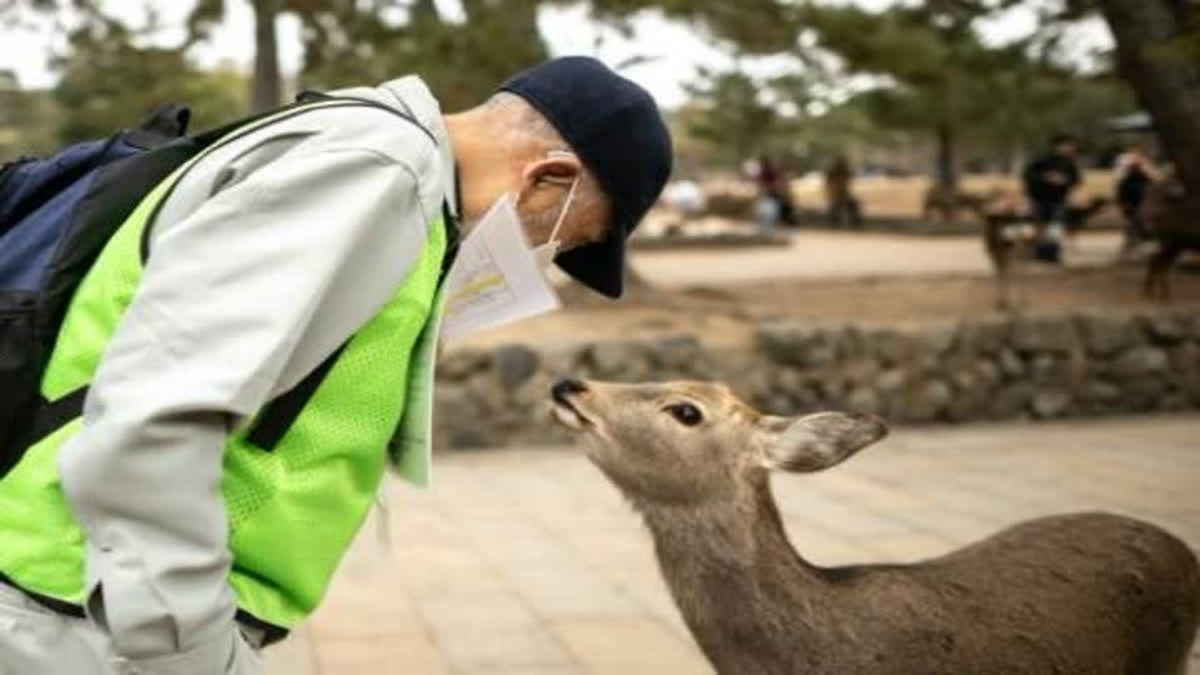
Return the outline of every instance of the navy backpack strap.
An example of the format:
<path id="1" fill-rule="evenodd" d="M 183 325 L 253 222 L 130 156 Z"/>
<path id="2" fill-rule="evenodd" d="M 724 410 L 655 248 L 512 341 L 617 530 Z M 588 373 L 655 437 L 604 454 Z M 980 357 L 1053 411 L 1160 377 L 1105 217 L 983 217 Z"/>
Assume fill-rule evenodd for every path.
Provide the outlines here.
<path id="1" fill-rule="evenodd" d="M 126 143 L 142 149 L 152 149 L 172 141 L 186 134 L 191 115 L 189 108 L 180 104 L 170 103 L 159 107 L 146 119 L 137 126 L 125 132 L 122 137 Z"/>

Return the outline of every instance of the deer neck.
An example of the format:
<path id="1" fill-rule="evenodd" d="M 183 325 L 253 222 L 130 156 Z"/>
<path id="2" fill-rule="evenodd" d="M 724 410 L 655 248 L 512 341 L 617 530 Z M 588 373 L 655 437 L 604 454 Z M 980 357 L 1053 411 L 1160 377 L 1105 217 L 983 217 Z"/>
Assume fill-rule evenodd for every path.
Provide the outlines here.
<path id="1" fill-rule="evenodd" d="M 640 509 L 652 534 L 662 574 L 689 627 L 710 658 L 749 649 L 756 641 L 768 640 L 784 614 L 789 618 L 785 624 L 794 627 L 820 625 L 815 619 L 831 590 L 820 569 L 803 560 L 790 545 L 768 486 L 764 484 L 751 498 L 698 506 L 653 506 Z M 795 633 L 789 638 L 793 647 L 802 647 L 806 636 Z M 770 644 L 756 646 L 756 650 L 769 651 Z M 813 615 L 812 621 L 796 613 Z"/>

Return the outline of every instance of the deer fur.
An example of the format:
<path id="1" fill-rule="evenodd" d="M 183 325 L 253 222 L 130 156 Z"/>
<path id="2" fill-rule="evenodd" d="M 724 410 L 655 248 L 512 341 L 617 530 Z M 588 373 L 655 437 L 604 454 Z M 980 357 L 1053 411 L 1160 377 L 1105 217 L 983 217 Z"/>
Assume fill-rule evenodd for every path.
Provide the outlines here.
<path id="1" fill-rule="evenodd" d="M 1200 252 L 1200 223 L 1196 219 L 1197 213 L 1194 208 L 1190 208 L 1184 186 L 1177 176 L 1169 174 L 1162 179 L 1153 183 L 1148 190 L 1141 208 L 1141 217 L 1149 234 L 1157 243 L 1157 251 L 1148 258 L 1143 293 L 1148 298 L 1167 302 L 1171 297 L 1170 270 L 1180 256 L 1187 251 Z"/>
<path id="2" fill-rule="evenodd" d="M 984 224 L 983 242 L 996 279 L 996 306 L 1000 309 L 1011 309 L 1025 302 L 1023 290 L 1016 278 L 1017 266 L 1033 258 L 1033 250 L 1038 234 L 1036 227 L 1011 195 L 992 195 L 986 198 L 964 195 L 959 198 L 963 206 L 974 211 Z M 1074 236 L 1093 217 L 1109 203 L 1104 197 L 1094 197 L 1085 206 L 1068 206 L 1064 214 L 1064 228 L 1069 236 Z"/>
<path id="3" fill-rule="evenodd" d="M 974 194 L 956 190 L 942 185 L 933 185 L 923 194 L 922 215 L 925 221 L 947 223 L 956 221 L 960 212 L 965 209 L 970 210 L 981 197 Z"/>
<path id="4" fill-rule="evenodd" d="M 760 415 L 718 385 L 701 383 L 622 385 L 565 380 L 554 387 L 554 414 L 562 423 L 589 436 L 588 457 L 625 494 L 648 526 L 664 579 L 700 649 L 721 675 L 1049 675 L 1183 675 L 1200 616 L 1200 573 L 1195 555 L 1179 540 L 1153 525 L 1103 512 L 1062 515 L 1025 522 L 944 556 L 909 565 L 861 565 L 825 568 L 806 561 L 789 542 L 767 478 L 770 470 L 810 472 L 833 466 L 886 435 L 886 426 L 875 417 L 824 412 L 792 419 Z M 688 405 L 702 417 L 692 426 L 680 411 Z"/>

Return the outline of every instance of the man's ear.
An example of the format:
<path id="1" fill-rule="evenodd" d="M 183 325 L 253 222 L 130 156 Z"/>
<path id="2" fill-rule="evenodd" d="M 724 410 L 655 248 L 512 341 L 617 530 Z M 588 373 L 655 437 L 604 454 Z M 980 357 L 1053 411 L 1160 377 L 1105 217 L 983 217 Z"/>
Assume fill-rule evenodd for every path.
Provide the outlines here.
<path id="1" fill-rule="evenodd" d="M 523 183 L 533 186 L 543 182 L 549 182 L 568 186 L 582 174 L 582 165 L 579 160 L 574 154 L 566 152 L 558 153 L 557 152 L 526 165 L 522 173 Z"/>
<path id="2" fill-rule="evenodd" d="M 845 460 L 861 449 L 883 438 L 889 432 L 886 424 L 879 418 L 872 415 L 834 412 L 822 412 L 788 420 L 774 418 L 766 423 L 775 433 L 763 443 L 763 463 L 768 469 L 798 472 L 815 472 L 831 467 Z"/>

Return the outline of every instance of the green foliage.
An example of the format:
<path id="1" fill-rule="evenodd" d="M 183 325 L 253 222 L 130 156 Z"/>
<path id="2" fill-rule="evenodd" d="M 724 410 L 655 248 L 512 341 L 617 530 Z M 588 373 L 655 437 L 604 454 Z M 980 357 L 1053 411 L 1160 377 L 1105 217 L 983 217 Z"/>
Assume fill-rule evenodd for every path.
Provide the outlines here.
<path id="1" fill-rule="evenodd" d="M 192 129 L 198 129 L 223 123 L 245 113 L 244 80 L 234 73 L 202 71 L 191 64 L 181 50 L 134 46 L 129 30 L 117 22 L 105 20 L 89 22 L 69 36 L 69 52 L 55 63 L 62 77 L 52 94 L 62 113 L 58 139 L 63 143 L 110 134 L 115 130 L 133 125 L 161 104 L 171 102 L 187 104 L 192 110 Z"/>
<path id="2" fill-rule="evenodd" d="M 22 155 L 34 155 L 49 152 L 57 145 L 56 132 L 56 108 L 52 100 L 46 92 L 24 90 L 20 88 L 15 76 L 10 71 L 0 71 L 0 162 Z"/>
<path id="3" fill-rule="evenodd" d="M 692 137 L 706 142 L 721 156 L 728 160 L 738 161 L 764 149 L 769 139 L 778 133 L 782 120 L 775 108 L 761 101 L 762 85 L 744 73 L 736 71 L 715 72 L 702 68 L 698 72 L 699 80 L 686 87 L 692 101 L 683 129 Z"/>
<path id="4" fill-rule="evenodd" d="M 305 86 L 324 88 L 383 81 L 406 73 L 420 73 L 448 111 L 475 105 L 492 93 L 497 85 L 514 72 L 546 59 L 548 53 L 537 26 L 537 11 L 540 6 L 575 4 L 570 0 L 463 0 L 465 22 L 449 22 L 439 15 L 431 0 L 416 0 L 404 11 L 386 11 L 394 3 L 331 0 L 310 11 L 298 12 L 304 26 L 305 60 L 302 77 Z M 769 0 L 591 0 L 587 3 L 594 19 L 619 28 L 628 29 L 628 21 L 639 12 L 655 9 L 667 16 L 708 30 L 715 38 L 737 46 L 739 52 L 764 53 L 792 50 L 796 36 L 788 3 Z"/>
<path id="5" fill-rule="evenodd" d="M 1049 56 L 1058 24 L 1094 12 L 1095 0 L 909 0 L 875 12 L 849 5 L 796 0 L 462 0 L 466 21 L 447 21 L 430 0 L 244 0 L 261 12 L 289 13 L 300 19 L 305 52 L 299 86 L 323 89 L 376 83 L 409 73 L 421 74 L 449 112 L 476 104 L 488 96 L 505 77 L 548 56 L 536 19 L 539 7 L 585 3 L 594 19 L 625 30 L 639 13 L 651 11 L 693 26 L 740 61 L 731 71 L 701 71 L 688 89 L 693 99 L 674 119 L 689 148 L 726 161 L 766 150 L 819 155 L 837 152 L 847 145 L 886 144 L 915 133 L 953 145 L 964 142 L 974 151 L 1002 155 L 1036 146 L 1052 131 L 1067 128 L 1087 135 L 1107 115 L 1126 112 L 1133 106 L 1125 87 L 1109 76 L 1083 78 Z M 132 123 L 162 101 L 182 101 L 194 106 L 196 128 L 225 120 L 246 110 L 245 80 L 233 74 L 200 72 L 186 60 L 186 48 L 210 36 L 233 6 L 232 0 L 191 0 L 186 42 L 177 49 L 145 48 L 127 28 L 103 16 L 96 0 L 13 0 L 0 4 L 0 22 L 29 11 L 53 14 L 69 8 L 86 17 L 86 28 L 75 33 L 58 67 L 63 78 L 53 97 L 64 110 L 63 140 L 99 135 Z M 999 49 L 984 44 L 976 30 L 980 18 L 1020 3 L 1043 15 L 1041 31 L 1030 39 Z M 794 62 L 787 75 L 771 78 L 753 77 L 740 66 L 741 58 L 768 54 Z M 1166 55 L 1200 55 L 1200 28 L 1169 44 L 1154 46 Z M 844 92 L 847 74 L 874 74 L 876 86 L 846 101 L 829 93 Z M 7 95 L 7 109 L 16 110 L 18 97 Z M 831 53 L 840 65 L 829 71 Z"/>
<path id="6" fill-rule="evenodd" d="M 875 122 L 886 128 L 920 130 L 933 134 L 939 145 L 939 181 L 949 186 L 955 183 L 955 154 L 959 139 L 969 136 L 976 144 L 1004 152 L 1037 147 L 1052 131 L 1068 129 L 1082 135 L 1096 129 L 1104 118 L 1129 110 L 1130 98 L 1125 88 L 1110 78 L 1084 78 L 1068 66 L 1054 62 L 1053 42 L 1040 33 L 1002 47 L 985 45 L 976 28 L 978 20 L 1018 3 L 1014 0 L 926 0 L 873 12 L 854 7 L 806 5 L 802 16 L 817 33 L 819 46 L 840 56 L 849 71 L 875 75 L 883 79 L 878 87 L 859 95 L 859 103 Z"/>
<path id="7" fill-rule="evenodd" d="M 740 52 L 752 54 L 764 54 L 784 52 L 794 49 L 796 42 L 797 11 L 793 3 L 777 0 L 590 0 L 589 4 L 594 18 L 619 26 L 640 11 L 655 10 L 669 17 L 706 30 L 715 38 L 737 46 Z"/>
<path id="8" fill-rule="evenodd" d="M 460 110 L 483 102 L 506 77 L 549 56 L 536 24 L 538 3 L 534 0 L 507 0 L 503 3 L 480 0 L 464 0 L 465 22 L 444 21 L 430 2 L 418 2 L 402 17 L 391 16 L 368 4 L 350 1 L 325 3 L 325 8 L 302 16 L 305 59 L 301 79 L 304 87 L 328 89 L 336 87 L 377 83 L 407 74 L 420 74 L 438 97 L 445 111 Z"/>

